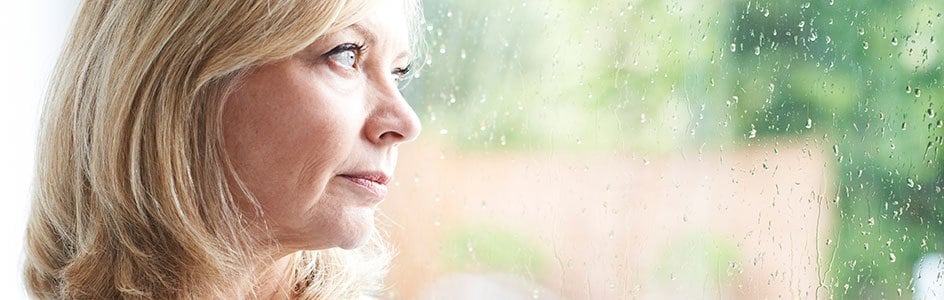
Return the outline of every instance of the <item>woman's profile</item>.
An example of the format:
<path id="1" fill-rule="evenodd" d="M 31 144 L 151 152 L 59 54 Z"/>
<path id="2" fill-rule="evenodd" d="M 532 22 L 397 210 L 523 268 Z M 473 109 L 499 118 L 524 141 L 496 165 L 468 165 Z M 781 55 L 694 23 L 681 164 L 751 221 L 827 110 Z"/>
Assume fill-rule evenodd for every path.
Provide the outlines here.
<path id="1" fill-rule="evenodd" d="M 398 82 L 408 76 L 421 17 L 418 0 L 385 1 L 375 0 L 116 1 L 90 0 L 82 3 L 57 66 L 44 107 L 31 211 L 27 228 L 25 278 L 32 297 L 97 299 L 254 298 L 342 299 L 379 294 L 391 255 L 374 227 L 374 209 L 384 198 L 396 161 L 398 145 L 415 139 L 421 129 L 417 117 L 398 91 Z"/>

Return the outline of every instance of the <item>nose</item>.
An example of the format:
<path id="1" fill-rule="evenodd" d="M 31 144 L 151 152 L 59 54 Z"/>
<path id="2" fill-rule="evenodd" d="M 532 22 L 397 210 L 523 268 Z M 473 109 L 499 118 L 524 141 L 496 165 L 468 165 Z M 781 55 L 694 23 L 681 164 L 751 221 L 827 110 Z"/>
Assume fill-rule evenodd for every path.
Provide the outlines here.
<path id="1" fill-rule="evenodd" d="M 421 125 L 415 112 L 403 97 L 395 84 L 381 83 L 375 85 L 372 109 L 369 114 L 364 129 L 366 137 L 372 143 L 385 146 L 399 144 L 415 140 L 421 131 Z"/>

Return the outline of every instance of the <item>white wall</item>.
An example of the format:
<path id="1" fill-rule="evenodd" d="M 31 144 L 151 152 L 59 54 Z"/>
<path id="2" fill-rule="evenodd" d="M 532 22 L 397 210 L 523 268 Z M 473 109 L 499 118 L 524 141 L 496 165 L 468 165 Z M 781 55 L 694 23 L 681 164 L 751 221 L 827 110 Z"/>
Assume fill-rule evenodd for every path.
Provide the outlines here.
<path id="1" fill-rule="evenodd" d="M 41 102 L 48 79 L 76 7 L 76 0 L 32 0 L 28 1 L 6 1 L 0 4 L 0 206 L 0 277 L 0 299 L 26 298 L 21 275 L 23 256 L 22 250 L 26 218 L 29 205 L 29 194 Z"/>

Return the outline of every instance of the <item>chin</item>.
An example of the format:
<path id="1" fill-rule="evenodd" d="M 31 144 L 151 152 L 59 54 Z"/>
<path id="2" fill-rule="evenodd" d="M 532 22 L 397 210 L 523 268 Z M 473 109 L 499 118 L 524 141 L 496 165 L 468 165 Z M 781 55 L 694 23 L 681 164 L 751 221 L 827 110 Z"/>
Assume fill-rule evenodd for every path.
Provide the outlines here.
<path id="1" fill-rule="evenodd" d="M 344 228 L 340 231 L 342 234 L 338 236 L 337 247 L 348 250 L 355 249 L 365 244 L 375 229 L 374 218 L 374 208 L 358 207 L 346 210 L 342 223 Z"/>

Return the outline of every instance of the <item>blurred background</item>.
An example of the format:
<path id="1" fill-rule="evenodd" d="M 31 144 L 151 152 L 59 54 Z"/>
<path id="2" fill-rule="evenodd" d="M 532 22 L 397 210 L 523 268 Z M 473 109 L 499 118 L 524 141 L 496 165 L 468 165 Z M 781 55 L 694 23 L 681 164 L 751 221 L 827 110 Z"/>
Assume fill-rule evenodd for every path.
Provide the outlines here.
<path id="1" fill-rule="evenodd" d="M 944 211 L 942 156 L 944 90 L 940 41 L 944 32 L 944 1 L 723 1 L 425 0 L 429 53 L 423 70 L 403 89 L 423 120 L 424 131 L 418 142 L 403 147 L 395 195 L 383 205 L 394 225 L 389 229 L 400 252 L 392 271 L 392 298 L 524 299 L 759 299 L 763 298 L 944 299 Z"/>
<path id="2" fill-rule="evenodd" d="M 5 1 L 0 4 L 0 72 L 0 138 L 2 142 L 0 149 L 0 225 L 0 279 L 0 294 L 6 299 L 25 299 L 26 295 L 21 278 L 23 241 L 29 203 L 30 184 L 32 179 L 36 137 L 43 94 L 76 7 L 76 0 L 33 0 L 29 1 Z"/>
<path id="3" fill-rule="evenodd" d="M 399 252 L 388 281 L 388 299 L 756 299 L 765 298 L 944 299 L 944 207 L 942 166 L 944 90 L 940 39 L 944 33 L 944 1 L 752 1 L 424 0 L 428 51 L 421 70 L 403 89 L 425 126 L 419 141 L 402 147 L 400 165 L 389 199 L 382 204 L 391 240 Z M 9 145 L 2 156 L 3 232 L 0 291 L 22 291 L 19 268 L 39 101 L 75 5 L 75 1 L 34 1 L 3 3 L 0 31 L 4 42 L 0 83 L 9 100 L 0 113 L 3 136 Z"/>

